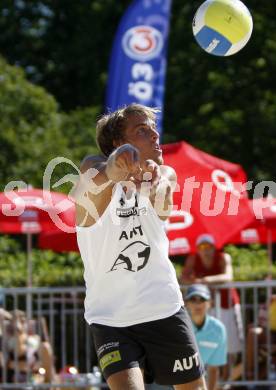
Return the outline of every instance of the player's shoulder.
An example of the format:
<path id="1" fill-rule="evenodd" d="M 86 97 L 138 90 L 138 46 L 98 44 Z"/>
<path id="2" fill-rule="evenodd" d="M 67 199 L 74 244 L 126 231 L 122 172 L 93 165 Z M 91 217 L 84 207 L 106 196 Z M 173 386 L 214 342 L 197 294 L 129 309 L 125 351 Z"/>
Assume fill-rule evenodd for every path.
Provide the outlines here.
<path id="1" fill-rule="evenodd" d="M 105 156 L 99 155 L 87 155 L 82 161 L 80 165 L 80 169 L 82 173 L 86 172 L 88 169 L 92 168 L 96 168 L 100 165 L 99 164 L 105 163 L 107 159 Z"/>

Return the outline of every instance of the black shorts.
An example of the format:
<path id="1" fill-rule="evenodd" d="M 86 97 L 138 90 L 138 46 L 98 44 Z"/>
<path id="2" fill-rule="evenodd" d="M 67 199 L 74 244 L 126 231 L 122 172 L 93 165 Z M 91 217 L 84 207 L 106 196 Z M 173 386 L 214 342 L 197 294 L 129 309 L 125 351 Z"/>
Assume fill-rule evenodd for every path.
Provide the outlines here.
<path id="1" fill-rule="evenodd" d="M 181 308 L 177 313 L 167 318 L 126 327 L 113 327 L 97 324 L 91 324 L 93 337 L 100 367 L 106 380 L 111 375 L 120 371 L 134 367 L 141 367 L 144 371 L 145 382 L 150 383 L 154 381 L 159 384 L 168 385 L 173 385 L 187 383 L 197 379 L 203 375 L 204 371 L 203 365 L 200 359 L 190 319 L 185 308 Z"/>

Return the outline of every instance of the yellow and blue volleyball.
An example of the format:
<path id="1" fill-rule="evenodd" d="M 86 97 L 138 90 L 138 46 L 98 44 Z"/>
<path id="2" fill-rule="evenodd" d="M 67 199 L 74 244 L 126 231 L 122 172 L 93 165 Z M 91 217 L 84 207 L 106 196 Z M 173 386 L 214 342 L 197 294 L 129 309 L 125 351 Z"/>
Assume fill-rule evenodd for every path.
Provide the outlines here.
<path id="1" fill-rule="evenodd" d="M 206 0 L 198 9 L 193 20 L 193 33 L 197 42 L 207 53 L 219 56 L 228 56 L 236 53 L 244 47 L 250 38 L 253 28 L 253 24 L 252 17 L 247 7 L 239 0 Z"/>

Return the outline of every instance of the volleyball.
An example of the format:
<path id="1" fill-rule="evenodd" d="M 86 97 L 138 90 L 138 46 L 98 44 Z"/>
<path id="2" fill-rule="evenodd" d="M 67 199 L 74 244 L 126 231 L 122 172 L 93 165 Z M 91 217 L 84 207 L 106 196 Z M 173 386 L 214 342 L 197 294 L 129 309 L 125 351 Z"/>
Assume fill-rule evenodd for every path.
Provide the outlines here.
<path id="1" fill-rule="evenodd" d="M 207 53 L 218 56 L 228 56 L 236 53 L 244 47 L 250 38 L 253 28 L 253 22 L 252 17 L 247 7 L 239 0 L 207 0 L 198 8 L 193 20 L 193 33 L 197 42 Z"/>

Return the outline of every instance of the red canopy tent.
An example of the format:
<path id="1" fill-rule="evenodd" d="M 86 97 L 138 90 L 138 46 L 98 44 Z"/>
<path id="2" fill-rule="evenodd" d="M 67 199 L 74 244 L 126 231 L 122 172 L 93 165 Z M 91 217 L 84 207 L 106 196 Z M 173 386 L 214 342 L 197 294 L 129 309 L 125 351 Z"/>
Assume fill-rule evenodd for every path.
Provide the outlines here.
<path id="1" fill-rule="evenodd" d="M 254 215 L 250 207 L 246 190 L 242 187 L 247 180 L 246 175 L 241 166 L 218 158 L 197 149 L 185 142 L 179 143 L 164 145 L 163 150 L 164 163 L 174 168 L 178 177 L 178 190 L 174 195 L 174 209 L 166 227 L 170 243 L 170 254 L 185 254 L 194 251 L 196 238 L 199 234 L 206 233 L 212 234 L 215 238 L 218 249 L 225 245 L 230 237 L 251 223 L 254 219 Z"/>
<path id="2" fill-rule="evenodd" d="M 268 200 L 267 198 L 262 198 L 258 199 L 250 199 L 249 202 L 252 211 L 256 217 L 252 223 L 244 229 L 243 229 L 229 239 L 228 243 L 235 244 L 251 244 L 255 243 L 264 244 L 268 244 L 269 238 L 272 242 L 276 242 L 276 199 L 272 200 Z"/>

